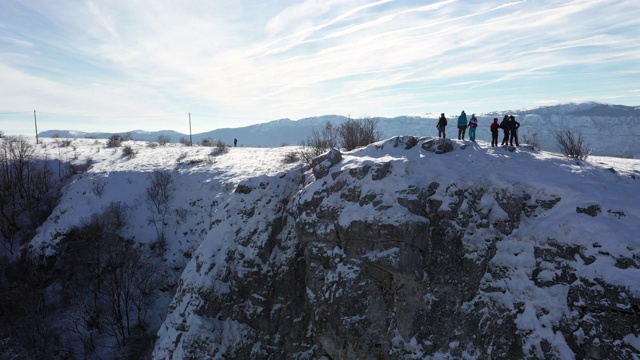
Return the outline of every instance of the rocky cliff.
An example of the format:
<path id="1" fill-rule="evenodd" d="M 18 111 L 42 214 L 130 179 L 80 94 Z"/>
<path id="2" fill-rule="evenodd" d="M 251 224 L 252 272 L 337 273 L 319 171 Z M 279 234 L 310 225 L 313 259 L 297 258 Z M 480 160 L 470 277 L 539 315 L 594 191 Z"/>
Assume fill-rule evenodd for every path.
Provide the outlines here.
<path id="1" fill-rule="evenodd" d="M 156 359 L 325 359 L 520 358 L 632 358 L 640 352 L 640 261 L 638 172 L 626 172 L 593 164 L 543 155 L 531 149 L 486 148 L 473 144 L 406 136 L 394 138 L 346 154 L 334 150 L 317 159 L 312 167 L 301 166 L 274 176 L 264 176 L 244 181 L 219 205 L 211 221 L 211 231 L 188 263 L 153 352 Z"/>

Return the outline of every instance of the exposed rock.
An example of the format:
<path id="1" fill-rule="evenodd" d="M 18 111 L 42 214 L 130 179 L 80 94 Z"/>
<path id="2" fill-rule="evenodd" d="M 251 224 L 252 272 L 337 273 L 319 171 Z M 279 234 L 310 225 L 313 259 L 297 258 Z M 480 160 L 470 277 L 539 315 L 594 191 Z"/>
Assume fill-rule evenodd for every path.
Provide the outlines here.
<path id="1" fill-rule="evenodd" d="M 453 151 L 454 149 L 452 141 L 449 139 L 431 139 L 426 141 L 422 143 L 422 148 L 427 151 L 433 152 L 437 154 L 441 154 Z"/>
<path id="2" fill-rule="evenodd" d="M 579 213 L 583 213 L 594 217 L 598 215 L 601 211 L 600 205 L 594 204 L 587 207 L 576 207 L 576 212 Z"/>
<path id="3" fill-rule="evenodd" d="M 331 149 L 330 151 L 313 159 L 311 165 L 313 169 L 314 176 L 318 179 L 322 178 L 328 174 L 330 168 L 334 165 L 338 163 L 342 160 L 342 156 L 341 152 L 337 149 Z"/>

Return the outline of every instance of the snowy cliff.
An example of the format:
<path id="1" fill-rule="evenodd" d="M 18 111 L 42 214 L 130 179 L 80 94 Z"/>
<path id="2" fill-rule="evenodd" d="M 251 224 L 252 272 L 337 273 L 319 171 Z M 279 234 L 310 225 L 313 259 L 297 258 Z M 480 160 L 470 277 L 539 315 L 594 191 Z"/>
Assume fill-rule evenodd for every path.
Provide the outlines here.
<path id="1" fill-rule="evenodd" d="M 221 153 L 206 147 L 126 141 L 121 148 L 108 148 L 105 141 L 85 139 L 47 139 L 34 145 L 34 158 L 69 160 L 73 171 L 51 214 L 26 246 L 26 256 L 4 254 L 0 277 L 0 357 L 8 359 L 37 358 L 272 359 L 379 359 L 536 358 L 589 359 L 634 358 L 640 351 L 640 284 L 639 160 L 596 157 L 581 162 L 530 148 L 492 148 L 485 142 L 442 141 L 431 137 L 398 136 L 349 152 L 332 151 L 316 159 L 312 166 L 281 161 L 299 148 L 233 148 Z M 166 180 L 164 203 L 152 197 L 160 179 Z"/>
<path id="2" fill-rule="evenodd" d="M 155 346 L 154 358 L 161 359 L 290 359 L 550 358 L 630 358 L 640 351 L 640 286 L 639 193 L 640 165 L 632 160 L 593 158 L 588 162 L 578 162 L 527 148 L 490 148 L 485 142 L 467 143 L 406 136 L 393 138 L 348 153 L 333 151 L 318 159 L 312 169 L 301 165 L 275 175 L 251 177 L 236 185 L 233 193 L 222 198 L 211 218 L 211 228 L 185 268 Z"/>

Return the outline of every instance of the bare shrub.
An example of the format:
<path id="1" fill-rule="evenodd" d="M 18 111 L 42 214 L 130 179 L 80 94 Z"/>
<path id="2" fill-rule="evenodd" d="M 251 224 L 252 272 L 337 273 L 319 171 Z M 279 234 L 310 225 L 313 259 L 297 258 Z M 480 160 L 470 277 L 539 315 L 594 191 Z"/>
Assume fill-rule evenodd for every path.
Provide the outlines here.
<path id="1" fill-rule="evenodd" d="M 285 154 L 283 159 L 282 162 L 286 164 L 291 164 L 300 161 L 300 155 L 299 153 L 295 151 L 292 151 Z"/>
<path id="2" fill-rule="evenodd" d="M 579 160 L 586 160 L 591 153 L 592 149 L 591 149 L 590 145 L 586 144 L 584 137 L 580 134 L 576 135 L 569 129 L 563 131 L 557 131 L 553 134 L 561 151 L 563 155 L 567 156 L 567 157 Z"/>
<path id="3" fill-rule="evenodd" d="M 126 159 L 131 159 L 135 157 L 136 153 L 134 149 L 129 145 L 125 145 L 122 149 L 122 156 L 128 158 Z"/>
<path id="4" fill-rule="evenodd" d="M 123 138 L 118 134 L 113 134 L 108 140 L 106 146 L 109 148 L 120 147 L 123 140 Z"/>
<path id="5" fill-rule="evenodd" d="M 208 147 L 213 147 L 216 140 L 217 139 L 211 138 L 206 138 L 202 140 L 201 140 L 200 144 L 203 146 Z"/>
<path id="6" fill-rule="evenodd" d="M 103 194 L 107 183 L 106 182 L 99 179 L 92 182 L 91 187 L 92 191 L 96 196 L 101 197 Z"/>
<path id="7" fill-rule="evenodd" d="M 186 137 L 182 137 L 179 139 L 179 143 L 184 145 L 186 146 L 190 146 L 192 145 L 191 141 L 187 138 Z"/>
<path id="8" fill-rule="evenodd" d="M 368 145 L 381 139 L 381 132 L 377 130 L 378 124 L 378 120 L 370 117 L 363 117 L 362 119 L 356 120 L 349 119 L 339 127 L 339 132 L 343 147 L 347 150 L 352 150 L 358 147 Z"/>
<path id="9" fill-rule="evenodd" d="M 541 141 L 539 137 L 538 133 L 534 133 L 530 134 L 526 132 L 523 136 L 523 142 L 529 145 L 535 149 L 540 150 Z"/>
<path id="10" fill-rule="evenodd" d="M 218 156 L 229 152 L 229 147 L 224 141 L 220 140 L 215 140 L 213 143 L 214 148 L 210 155 L 213 156 Z"/>
<path id="11" fill-rule="evenodd" d="M 160 146 L 164 146 L 165 145 L 171 141 L 170 137 L 169 137 L 165 135 L 160 135 L 158 138 L 158 143 Z"/>
<path id="12" fill-rule="evenodd" d="M 55 143 L 56 141 L 57 146 L 62 148 L 67 147 L 68 147 L 72 144 L 72 140 L 70 139 L 62 139 L 56 138 Z"/>
<path id="13" fill-rule="evenodd" d="M 303 148 L 299 152 L 300 158 L 306 163 L 310 164 L 313 159 L 318 156 L 333 148 L 336 148 L 338 144 L 339 129 L 329 122 L 327 121 L 321 131 L 316 130 L 314 129 L 311 136 L 309 136 L 307 140 L 302 143 Z"/>
<path id="14" fill-rule="evenodd" d="M 152 142 L 148 142 L 147 145 L 148 148 L 154 149 L 158 147 L 158 143 L 154 142 L 150 141 Z"/>
<path id="15" fill-rule="evenodd" d="M 93 163 L 93 159 L 89 156 L 88 155 L 83 163 L 69 163 L 69 170 L 70 174 L 79 174 L 84 173 L 90 168 Z"/>

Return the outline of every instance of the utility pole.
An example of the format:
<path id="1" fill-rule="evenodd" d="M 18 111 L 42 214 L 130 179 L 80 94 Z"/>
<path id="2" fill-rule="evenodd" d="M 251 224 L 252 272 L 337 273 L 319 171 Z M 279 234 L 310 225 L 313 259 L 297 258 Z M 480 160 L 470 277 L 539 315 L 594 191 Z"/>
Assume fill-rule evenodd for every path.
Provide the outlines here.
<path id="1" fill-rule="evenodd" d="M 36 111 L 34 108 L 34 120 L 35 126 L 36 140 L 36 144 L 39 144 L 38 136 L 37 121 L 36 115 Z"/>
<path id="2" fill-rule="evenodd" d="M 192 146 L 193 142 L 192 141 L 191 124 L 191 120 L 190 111 L 189 113 L 189 131 L 190 139 L 189 146 Z"/>

